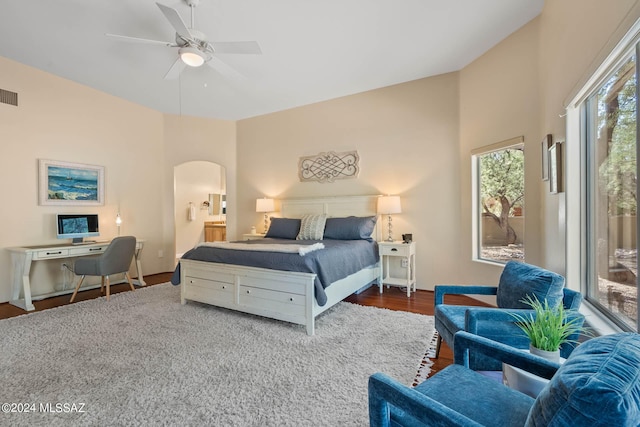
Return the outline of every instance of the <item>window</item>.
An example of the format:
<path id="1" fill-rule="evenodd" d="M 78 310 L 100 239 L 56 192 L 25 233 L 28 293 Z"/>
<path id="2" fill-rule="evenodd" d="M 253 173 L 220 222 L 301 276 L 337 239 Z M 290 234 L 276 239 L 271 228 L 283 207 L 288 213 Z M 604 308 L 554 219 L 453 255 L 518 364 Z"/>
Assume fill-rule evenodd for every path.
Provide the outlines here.
<path id="1" fill-rule="evenodd" d="M 638 115 L 637 60 L 640 47 L 640 22 L 636 24 L 569 106 L 567 117 L 567 142 L 572 142 L 572 151 L 567 153 L 567 278 L 574 277 L 579 278 L 582 290 L 588 303 L 618 329 L 638 332 L 638 260 L 637 255 L 638 221 L 637 211 L 638 173 L 637 157 L 638 147 Z M 579 209 L 570 210 L 574 203 Z"/>
<path id="2" fill-rule="evenodd" d="M 586 211 L 587 239 L 587 299 L 607 314 L 617 325 L 626 330 L 638 331 L 637 238 L 637 107 L 636 56 L 634 52 L 626 58 L 586 100 L 586 173 L 587 207 Z"/>
<path id="3" fill-rule="evenodd" d="M 473 259 L 477 260 L 504 263 L 510 260 L 524 261 L 524 149 L 523 138 L 519 137 L 472 152 L 472 165 L 474 181 L 474 244 Z"/>

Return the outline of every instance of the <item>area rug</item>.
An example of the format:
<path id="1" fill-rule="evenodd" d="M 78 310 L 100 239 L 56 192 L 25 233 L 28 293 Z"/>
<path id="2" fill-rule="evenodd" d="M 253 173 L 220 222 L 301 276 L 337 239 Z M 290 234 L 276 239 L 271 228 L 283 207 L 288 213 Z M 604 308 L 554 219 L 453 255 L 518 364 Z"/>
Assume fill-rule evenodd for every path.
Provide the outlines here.
<path id="1" fill-rule="evenodd" d="M 0 424 L 16 426 L 125 425 L 284 426 L 368 426 L 367 380 L 372 373 L 380 371 L 410 386 L 433 333 L 433 317 L 362 306 L 342 302 L 317 318 L 315 336 L 306 336 L 305 327 L 196 303 L 179 304 L 179 287 L 163 284 L 114 295 L 109 303 L 101 298 L 0 321 L 0 381 L 2 385 Z"/>

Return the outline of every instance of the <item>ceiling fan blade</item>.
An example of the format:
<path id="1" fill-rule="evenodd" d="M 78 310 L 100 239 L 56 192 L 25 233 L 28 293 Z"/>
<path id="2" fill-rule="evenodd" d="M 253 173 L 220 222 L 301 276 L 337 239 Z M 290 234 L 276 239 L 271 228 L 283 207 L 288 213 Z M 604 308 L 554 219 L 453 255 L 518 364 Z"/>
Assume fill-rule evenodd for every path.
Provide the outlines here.
<path id="1" fill-rule="evenodd" d="M 105 35 L 109 37 L 119 39 L 123 41 L 130 42 L 139 43 L 154 44 L 158 44 L 170 47 L 174 47 L 178 46 L 175 43 L 157 40 L 148 39 L 126 36 L 122 35 L 112 34 L 106 33 Z"/>
<path id="2" fill-rule="evenodd" d="M 234 42 L 208 42 L 211 46 L 216 54 L 262 54 L 261 48 L 257 42 L 253 41 L 238 41 Z"/>
<path id="3" fill-rule="evenodd" d="M 180 57 L 177 58 L 177 59 L 170 68 L 165 75 L 164 78 L 165 79 L 169 80 L 178 78 L 180 74 L 184 69 L 187 65 L 182 61 Z"/>
<path id="4" fill-rule="evenodd" d="M 167 6 L 163 5 L 159 3 L 156 3 L 164 15 L 180 36 L 188 40 L 194 39 L 189 30 L 184 22 L 176 10 Z"/>
<path id="5" fill-rule="evenodd" d="M 244 80 L 247 78 L 236 70 L 219 59 L 214 56 L 207 63 L 208 67 L 209 66 L 218 72 L 223 76 L 230 79 L 238 81 Z"/>

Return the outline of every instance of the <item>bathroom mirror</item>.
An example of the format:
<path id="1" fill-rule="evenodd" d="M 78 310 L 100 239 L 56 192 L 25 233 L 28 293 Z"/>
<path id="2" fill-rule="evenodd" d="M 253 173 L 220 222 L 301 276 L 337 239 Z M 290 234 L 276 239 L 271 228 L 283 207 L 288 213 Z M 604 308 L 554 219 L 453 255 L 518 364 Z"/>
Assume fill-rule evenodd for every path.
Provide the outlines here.
<path id="1" fill-rule="evenodd" d="M 226 194 L 209 194 L 209 215 L 226 215 Z"/>

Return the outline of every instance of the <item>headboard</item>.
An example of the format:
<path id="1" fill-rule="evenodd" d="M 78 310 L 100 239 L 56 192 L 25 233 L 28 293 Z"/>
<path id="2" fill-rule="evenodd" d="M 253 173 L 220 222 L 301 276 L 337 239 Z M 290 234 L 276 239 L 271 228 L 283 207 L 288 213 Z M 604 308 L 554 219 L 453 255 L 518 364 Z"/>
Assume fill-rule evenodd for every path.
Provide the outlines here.
<path id="1" fill-rule="evenodd" d="M 281 216 L 285 218 L 300 218 L 305 215 L 310 214 L 325 214 L 329 217 L 366 216 L 378 216 L 377 211 L 377 200 L 379 196 L 375 195 L 366 195 L 362 196 L 340 196 L 280 199 L 281 209 Z M 380 240 L 379 230 L 381 230 L 377 223 L 372 235 L 373 239 Z"/>

